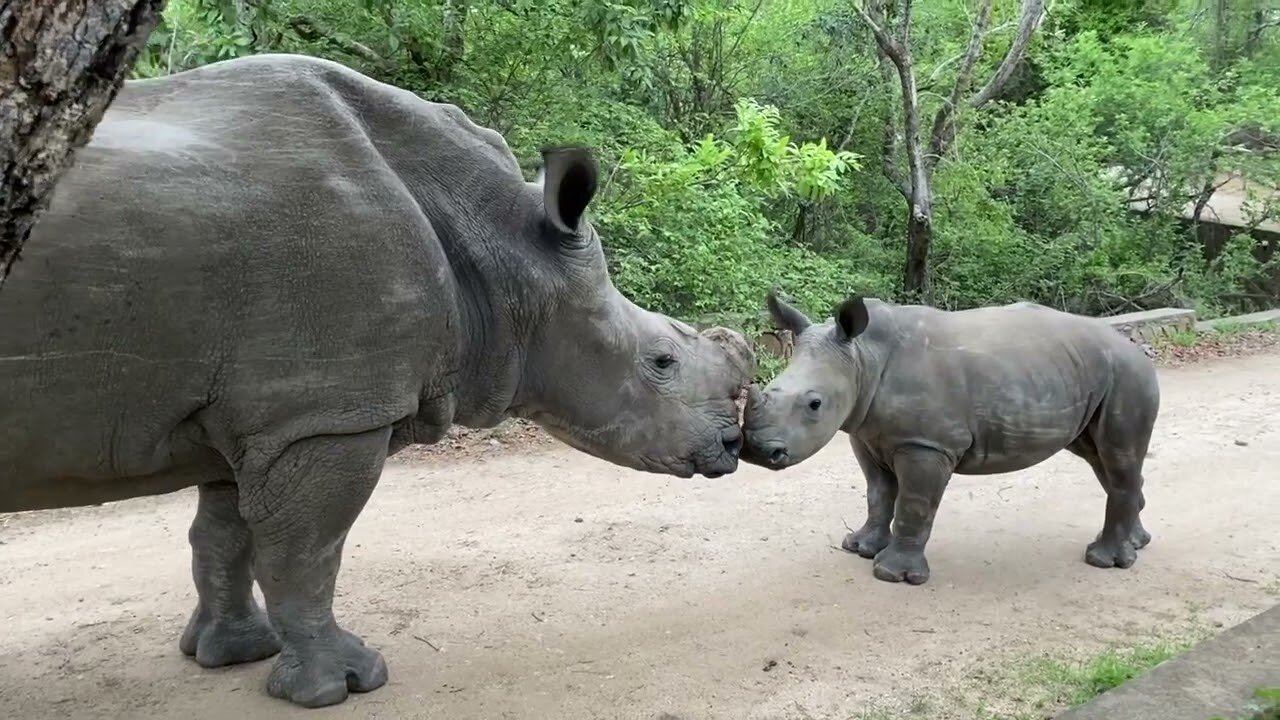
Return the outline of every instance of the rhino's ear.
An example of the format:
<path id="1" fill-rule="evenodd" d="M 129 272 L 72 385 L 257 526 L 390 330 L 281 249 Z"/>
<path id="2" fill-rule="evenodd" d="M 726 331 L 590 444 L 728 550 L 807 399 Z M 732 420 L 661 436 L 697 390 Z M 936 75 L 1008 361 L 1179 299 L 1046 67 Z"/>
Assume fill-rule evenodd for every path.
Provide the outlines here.
<path id="1" fill-rule="evenodd" d="M 776 325 L 783 329 L 788 330 L 798 337 L 811 323 L 807 316 L 797 309 L 778 298 L 776 290 L 770 290 L 766 298 L 767 307 L 772 318 Z"/>
<path id="2" fill-rule="evenodd" d="M 543 164 L 536 181 L 542 186 L 546 213 L 549 221 L 561 232 L 572 234 L 579 233 L 583 216 L 597 189 L 598 179 L 598 165 L 589 150 L 581 147 L 562 147 L 542 150 Z"/>
<path id="3" fill-rule="evenodd" d="M 840 304 L 835 313 L 837 332 L 839 339 L 843 341 L 850 341 L 865 331 L 869 321 L 869 316 L 863 297 L 850 297 Z"/>

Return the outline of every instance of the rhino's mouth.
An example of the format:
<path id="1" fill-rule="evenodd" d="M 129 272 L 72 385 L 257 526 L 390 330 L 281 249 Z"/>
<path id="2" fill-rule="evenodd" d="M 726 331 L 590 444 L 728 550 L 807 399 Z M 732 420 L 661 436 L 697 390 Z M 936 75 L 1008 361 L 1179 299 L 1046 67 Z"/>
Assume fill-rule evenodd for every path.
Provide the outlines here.
<path id="1" fill-rule="evenodd" d="M 699 474 L 712 479 L 718 478 L 733 472 L 737 469 L 739 451 L 742 445 L 741 436 L 735 425 L 723 431 L 707 433 L 706 450 L 689 457 L 620 454 L 607 443 L 592 437 L 600 433 L 584 433 L 542 413 L 527 417 L 542 427 L 554 438 L 577 450 L 618 465 L 637 470 L 687 479 Z"/>
<path id="2" fill-rule="evenodd" d="M 773 470 L 782 470 L 794 464 L 791 454 L 785 444 L 778 440 L 771 440 L 762 438 L 759 432 L 746 431 L 745 436 L 745 442 L 740 456 L 742 461 Z"/>

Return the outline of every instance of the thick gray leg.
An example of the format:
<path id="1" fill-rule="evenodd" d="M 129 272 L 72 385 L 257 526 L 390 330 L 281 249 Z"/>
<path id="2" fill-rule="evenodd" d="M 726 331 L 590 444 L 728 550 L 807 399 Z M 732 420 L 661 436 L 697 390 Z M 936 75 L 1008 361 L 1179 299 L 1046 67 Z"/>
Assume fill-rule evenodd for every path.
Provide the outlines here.
<path id="1" fill-rule="evenodd" d="M 252 594 L 252 552 L 250 531 L 238 508 L 238 489 L 231 481 L 199 486 L 198 510 L 189 532 L 189 539 L 192 549 L 192 573 L 199 600 L 179 644 L 183 653 L 194 658 L 203 668 L 258 661 L 273 656 L 281 650 L 281 643 Z"/>
<path id="2" fill-rule="evenodd" d="M 1097 414 L 1073 449 L 1090 461 L 1107 495 L 1106 508 L 1102 531 L 1086 550 L 1085 559 L 1088 564 L 1104 568 L 1115 567 L 1128 568 L 1136 562 L 1137 550 L 1150 542 L 1150 535 L 1142 526 L 1139 516 L 1145 505 L 1142 471 L 1159 405 L 1158 386 L 1148 367 L 1143 366 L 1145 374 L 1132 373 L 1117 380 L 1112 391 L 1103 401 Z"/>
<path id="3" fill-rule="evenodd" d="M 891 537 L 891 524 L 894 514 L 894 506 L 898 493 L 898 482 L 891 470 L 882 467 L 869 457 L 858 440 L 851 438 L 851 444 L 867 484 L 867 518 L 861 528 L 846 535 L 842 542 L 843 549 L 869 559 L 873 558 L 890 544 Z"/>
<path id="4" fill-rule="evenodd" d="M 1104 526 L 1086 550 L 1085 562 L 1098 567 L 1130 567 L 1136 562 L 1137 552 L 1151 542 L 1151 535 L 1142 525 L 1139 514 L 1145 506 L 1145 498 L 1142 491 L 1143 479 L 1139 465 L 1136 471 L 1124 460 L 1125 454 L 1120 454 L 1112 460 L 1113 470 L 1119 482 L 1113 480 L 1111 472 L 1105 467 L 1093 440 L 1086 435 L 1074 442 L 1068 449 L 1088 462 L 1107 495 L 1107 502 Z M 1126 537 L 1127 542 L 1119 542 L 1116 534 L 1124 531 L 1126 522 L 1128 526 Z"/>
<path id="5" fill-rule="evenodd" d="M 381 655 L 356 636 L 339 627 L 331 609 L 346 534 L 370 496 L 383 467 L 391 428 L 355 435 L 315 437 L 292 444 L 261 477 L 241 483 L 241 508 L 253 533 L 255 573 L 263 589 L 271 621 L 283 641 L 283 649 L 269 676 L 267 688 L 271 695 L 309 708 L 342 703 L 350 692 L 368 692 L 385 684 L 388 671 Z"/>
<path id="6" fill-rule="evenodd" d="M 1138 549 L 1149 543 L 1150 535 L 1140 524 L 1140 511 L 1146 505 L 1142 490 L 1143 480 L 1140 463 L 1109 457 L 1103 453 L 1102 458 L 1104 485 L 1107 497 L 1103 529 L 1086 550 L 1085 559 L 1088 564 L 1102 568 L 1118 567 L 1129 568 L 1136 562 Z"/>
<path id="7" fill-rule="evenodd" d="M 922 448 L 900 450 L 894 457 L 894 474 L 898 480 L 898 494 L 895 502 L 891 543 L 876 556 L 873 568 L 875 577 L 881 580 L 895 582 L 904 580 L 912 584 L 922 584 L 929 579 L 929 568 L 924 552 L 940 501 L 954 469 L 950 461 L 938 452 Z"/>

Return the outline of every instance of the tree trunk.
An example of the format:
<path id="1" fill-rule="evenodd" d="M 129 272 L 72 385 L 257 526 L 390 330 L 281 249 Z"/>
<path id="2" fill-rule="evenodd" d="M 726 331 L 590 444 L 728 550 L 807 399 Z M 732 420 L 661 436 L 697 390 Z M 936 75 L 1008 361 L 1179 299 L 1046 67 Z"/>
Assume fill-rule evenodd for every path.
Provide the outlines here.
<path id="1" fill-rule="evenodd" d="M 74 152 L 87 143 L 159 18 L 166 0 L 0 0 L 0 289 L 58 180 L 72 161 Z"/>
<path id="2" fill-rule="evenodd" d="M 922 185 L 915 185 L 909 203 L 909 211 L 907 221 L 907 259 L 904 275 L 904 294 L 909 301 L 933 304 L 933 291 L 929 260 L 933 235 L 931 190 L 926 179 Z"/>
<path id="3" fill-rule="evenodd" d="M 468 11 L 468 4 L 466 0 L 445 0 L 442 9 L 442 51 L 438 67 L 437 80 L 442 85 L 452 81 L 455 69 L 465 56 L 465 23 Z"/>

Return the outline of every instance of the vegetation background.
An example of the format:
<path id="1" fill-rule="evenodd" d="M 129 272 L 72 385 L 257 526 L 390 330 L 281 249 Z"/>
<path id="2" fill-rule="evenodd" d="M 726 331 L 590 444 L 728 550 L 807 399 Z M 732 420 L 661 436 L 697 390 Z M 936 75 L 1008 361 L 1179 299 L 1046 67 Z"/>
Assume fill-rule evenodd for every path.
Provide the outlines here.
<path id="1" fill-rule="evenodd" d="M 1206 316 L 1273 306 L 1280 286 L 1279 236 L 1245 228 L 1207 244 L 1198 218 L 1185 218 L 1184 208 L 1204 209 L 1225 178 L 1244 177 L 1250 198 L 1245 207 L 1254 226 L 1275 216 L 1280 177 L 1280 4 L 1271 0 L 874 0 L 173 0 L 133 74 L 153 77 L 252 52 L 298 52 L 328 57 L 433 100 L 458 104 L 478 122 L 502 131 L 531 177 L 542 145 L 581 141 L 597 148 L 605 177 L 595 215 L 617 285 L 637 303 L 691 320 L 750 326 L 758 321 L 764 292 L 775 285 L 819 318 L 849 291 L 958 309 L 1025 299 L 1081 313 L 1104 314 L 1169 305 L 1192 307 Z M 907 271 L 909 236 L 917 246 L 921 205 L 911 191 L 919 170 L 927 184 L 925 273 Z"/>

